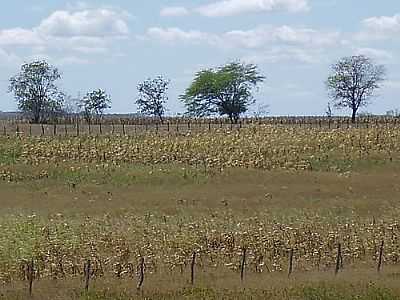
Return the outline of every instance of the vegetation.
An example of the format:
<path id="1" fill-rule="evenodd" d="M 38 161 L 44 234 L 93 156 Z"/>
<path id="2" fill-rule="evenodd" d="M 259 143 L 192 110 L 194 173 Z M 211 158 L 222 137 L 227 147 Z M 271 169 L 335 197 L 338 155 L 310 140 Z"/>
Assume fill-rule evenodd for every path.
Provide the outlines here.
<path id="1" fill-rule="evenodd" d="M 386 128 L 335 129 L 261 125 L 230 131 L 216 131 L 168 135 L 147 132 L 133 136 L 27 137 L 4 136 L 0 138 L 0 196 L 2 200 L 0 224 L 0 299 L 20 299 L 27 295 L 29 265 L 33 258 L 34 268 L 33 294 L 45 299 L 131 299 L 136 297 L 137 269 L 142 256 L 145 260 L 145 278 L 142 296 L 154 299 L 182 298 L 199 299 L 239 298 L 271 299 L 397 299 L 400 294 L 396 281 L 398 260 L 400 256 L 398 214 L 400 131 L 398 127 Z M 84 292 L 84 264 L 90 258 L 91 264 L 89 293 Z M 381 275 L 376 275 L 381 242 L 385 243 Z M 334 274 L 340 242 L 343 267 L 335 278 Z M 289 252 L 294 249 L 293 275 L 288 279 Z M 194 287 L 190 283 L 191 261 L 196 252 Z M 246 252 L 243 283 L 240 279 L 244 248 Z"/>
<path id="2" fill-rule="evenodd" d="M 82 100 L 80 105 L 83 110 L 84 116 L 86 120 L 90 124 L 94 120 L 100 120 L 105 110 L 111 108 L 110 103 L 111 105 L 111 97 L 103 90 L 99 89 L 91 92 L 88 92 L 86 96 Z"/>
<path id="3" fill-rule="evenodd" d="M 352 122 L 355 123 L 357 111 L 358 111 L 360 107 L 366 106 L 376 90 L 380 88 L 385 76 L 385 70 L 384 66 L 374 64 L 371 59 L 363 55 L 358 56 L 344 57 L 332 66 L 332 73 L 329 77 L 326 84 L 329 92 L 334 104 L 336 108 L 350 108 L 352 111 Z"/>
<path id="4" fill-rule="evenodd" d="M 237 62 L 233 62 L 216 69 L 211 69 L 203 70 L 197 73 L 193 82 L 181 97 L 187 108 L 189 115 L 200 117 L 216 114 L 223 116 L 227 115 L 232 123 L 237 123 L 241 115 L 247 111 L 249 106 L 254 103 L 252 91 L 257 85 L 265 80 L 264 76 L 260 75 L 256 65 Z"/>
<path id="5" fill-rule="evenodd" d="M 23 64 L 21 68 L 21 72 L 17 75 L 11 77 L 10 81 L 9 92 L 13 92 L 18 104 L 18 108 L 25 114 L 30 117 L 33 123 L 46 123 L 49 119 L 57 117 L 62 111 L 64 99 L 64 95 L 57 86 L 56 83 L 61 78 L 61 74 L 57 68 L 48 64 L 46 61 L 34 61 L 34 62 Z"/>
<path id="6" fill-rule="evenodd" d="M 140 112 L 145 115 L 154 116 L 158 118 L 162 124 L 165 112 L 165 104 L 168 99 L 167 92 L 170 81 L 165 79 L 161 76 L 154 79 L 149 79 L 139 84 L 137 88 L 139 93 L 139 96 L 136 101 Z"/>

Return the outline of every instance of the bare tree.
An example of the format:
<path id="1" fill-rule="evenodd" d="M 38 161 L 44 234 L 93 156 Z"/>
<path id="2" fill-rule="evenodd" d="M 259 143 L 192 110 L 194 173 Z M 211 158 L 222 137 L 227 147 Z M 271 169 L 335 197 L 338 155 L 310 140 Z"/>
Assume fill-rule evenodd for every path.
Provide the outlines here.
<path id="1" fill-rule="evenodd" d="M 33 123 L 44 123 L 49 121 L 50 119 L 55 118 L 61 113 L 65 95 L 57 87 L 56 82 L 61 78 L 61 74 L 57 68 L 50 65 L 45 61 L 34 61 L 34 62 L 22 64 L 21 72 L 15 76 L 11 77 L 10 81 L 9 92 L 13 92 L 18 105 L 18 107 L 22 112 L 30 117 Z"/>
<path id="2" fill-rule="evenodd" d="M 139 96 L 136 101 L 140 112 L 146 115 L 154 116 L 159 118 L 162 124 L 164 120 L 165 104 L 168 99 L 167 92 L 170 81 L 165 79 L 161 76 L 156 77 L 158 78 L 152 79 L 148 79 L 143 82 L 139 84 L 137 88 L 139 93 Z"/>
<path id="3" fill-rule="evenodd" d="M 352 111 L 352 122 L 355 122 L 358 109 L 369 104 L 369 101 L 374 95 L 375 90 L 381 88 L 381 83 L 384 79 L 386 73 L 384 65 L 377 65 L 369 58 L 363 55 L 344 57 L 332 66 L 332 73 L 328 78 L 326 83 L 328 91 L 333 103 L 336 108 L 350 108 Z"/>
<path id="4" fill-rule="evenodd" d="M 98 121 L 101 119 L 105 110 L 111 108 L 110 103 L 111 105 L 111 98 L 104 90 L 98 89 L 87 93 L 85 97 L 81 101 L 80 106 L 83 110 L 83 112 L 85 119 L 88 123 L 92 123 L 94 119 Z"/>

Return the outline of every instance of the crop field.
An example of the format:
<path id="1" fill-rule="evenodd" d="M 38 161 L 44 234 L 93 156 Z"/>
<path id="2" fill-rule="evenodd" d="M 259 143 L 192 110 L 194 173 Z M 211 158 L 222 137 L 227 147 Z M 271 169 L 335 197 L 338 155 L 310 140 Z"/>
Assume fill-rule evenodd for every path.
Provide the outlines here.
<path id="1" fill-rule="evenodd" d="M 0 299 L 233 299 L 286 299 L 290 300 L 345 299 L 385 300 L 400 299 L 400 126 L 365 126 L 357 128 L 319 126 L 249 125 L 231 129 L 227 127 L 201 131 L 168 132 L 142 131 L 138 134 L 37 136 L 6 134 L 0 138 Z"/>

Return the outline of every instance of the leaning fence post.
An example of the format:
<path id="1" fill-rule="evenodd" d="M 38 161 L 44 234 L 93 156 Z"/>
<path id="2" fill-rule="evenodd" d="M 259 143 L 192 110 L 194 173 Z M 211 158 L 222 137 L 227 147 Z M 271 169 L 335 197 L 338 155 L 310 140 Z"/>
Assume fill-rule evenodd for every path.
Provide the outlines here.
<path id="1" fill-rule="evenodd" d="M 244 273 L 245 269 L 246 259 L 247 248 L 245 247 L 244 246 L 243 251 L 241 266 L 241 279 L 242 283 L 244 279 Z"/>
<path id="2" fill-rule="evenodd" d="M 89 258 L 85 264 L 84 263 L 84 268 L 85 284 L 85 291 L 88 292 L 89 288 L 90 277 L 91 267 L 91 262 Z"/>
<path id="3" fill-rule="evenodd" d="M 191 267 L 191 285 L 194 285 L 195 268 L 196 258 L 196 251 L 194 251 L 192 256 Z"/>
<path id="4" fill-rule="evenodd" d="M 340 269 L 342 260 L 341 247 L 341 243 L 338 244 L 337 253 L 336 262 L 335 271 L 335 275 L 337 275 Z"/>
<path id="5" fill-rule="evenodd" d="M 32 259 L 30 263 L 28 263 L 27 273 L 29 285 L 29 295 L 32 296 L 33 289 L 34 271 L 34 260 Z"/>
<path id="6" fill-rule="evenodd" d="M 144 266 L 145 260 L 144 262 L 144 257 L 142 257 L 140 258 L 139 269 L 139 280 L 137 286 L 137 288 L 138 292 L 141 288 L 143 284 L 144 280 L 144 270 L 145 264 Z"/>
<path id="7" fill-rule="evenodd" d="M 384 242 L 383 239 L 380 246 L 379 257 L 377 269 L 377 272 L 380 273 L 382 266 L 383 255 L 384 247 Z"/>
<path id="8" fill-rule="evenodd" d="M 289 253 L 289 264 L 288 277 L 290 277 L 293 271 L 293 261 L 294 253 L 294 249 L 292 248 Z"/>

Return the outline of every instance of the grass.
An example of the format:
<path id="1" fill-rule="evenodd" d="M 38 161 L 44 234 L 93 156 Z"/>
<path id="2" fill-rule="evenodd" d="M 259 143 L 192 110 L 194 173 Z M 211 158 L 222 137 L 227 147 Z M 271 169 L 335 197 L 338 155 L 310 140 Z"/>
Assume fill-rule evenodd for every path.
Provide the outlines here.
<path id="1" fill-rule="evenodd" d="M 400 255 L 398 215 L 400 211 L 399 146 L 396 141 L 397 131 L 377 137 L 374 130 L 350 131 L 349 142 L 345 131 L 335 132 L 329 138 L 313 129 L 311 133 L 320 141 L 311 141 L 305 129 L 297 131 L 267 128 L 271 141 L 260 132 L 248 132 L 249 139 L 236 133 L 213 136 L 185 136 L 170 140 L 164 137 L 146 136 L 135 139 L 120 138 L 60 139 L 0 137 L 0 299 L 27 299 L 27 282 L 23 280 L 25 263 L 33 258 L 42 278 L 34 281 L 34 299 L 250 299 L 303 300 L 358 299 L 373 300 L 400 299 L 398 262 Z M 146 277 L 143 292 L 136 292 L 136 267 L 140 256 L 146 257 Z M 83 293 L 83 262 L 89 258 L 93 261 L 93 275 L 89 293 Z M 344 268 L 336 278 L 333 274 L 337 242 L 343 243 Z M 385 241 L 384 265 L 381 275 L 376 273 L 377 247 L 381 241 Z M 198 251 L 195 286 L 189 286 L 190 259 L 194 250 Z M 291 279 L 287 278 L 289 248 L 295 248 L 295 271 Z M 244 246 L 248 249 L 244 283 L 240 282 L 240 264 Z M 303 163 L 305 159 L 311 168 L 290 167 Z M 206 160 L 204 155 L 218 157 L 218 161 Z M 115 277 L 119 265 L 122 271 L 121 279 Z M 241 149 L 247 149 L 242 162 L 239 154 Z M 290 147 L 290 137 L 295 138 L 294 147 Z M 126 146 L 133 152 L 123 152 Z M 223 146 L 230 150 L 219 151 Z"/>

